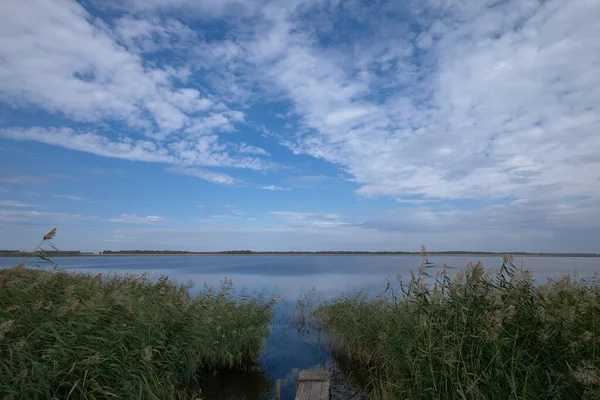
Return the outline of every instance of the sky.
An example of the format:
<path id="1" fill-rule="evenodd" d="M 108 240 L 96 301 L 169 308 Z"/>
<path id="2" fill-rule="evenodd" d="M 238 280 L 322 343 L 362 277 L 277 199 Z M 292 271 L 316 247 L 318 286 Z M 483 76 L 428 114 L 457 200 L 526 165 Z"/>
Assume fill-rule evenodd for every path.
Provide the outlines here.
<path id="1" fill-rule="evenodd" d="M 211 251 L 238 249 L 265 250 L 419 250 L 422 243 L 431 250 L 600 252 L 600 2 L 596 0 L 420 0 L 416 1 L 268 0 L 0 0 L 0 249 L 32 250 L 50 227 L 59 228 L 55 244 L 63 250 L 169 249 Z"/>

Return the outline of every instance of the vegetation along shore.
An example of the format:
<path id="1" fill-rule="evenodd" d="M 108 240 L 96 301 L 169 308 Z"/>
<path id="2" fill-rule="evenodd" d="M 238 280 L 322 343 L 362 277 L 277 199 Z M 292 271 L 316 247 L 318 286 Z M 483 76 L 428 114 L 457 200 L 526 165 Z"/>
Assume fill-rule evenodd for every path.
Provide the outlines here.
<path id="1" fill-rule="evenodd" d="M 302 331 L 316 329 L 321 339 L 331 350 L 338 365 L 351 365 L 354 376 L 377 399 L 600 399 L 600 288 L 598 276 L 576 280 L 567 275 L 538 285 L 528 273 L 515 267 L 512 256 L 506 256 L 502 268 L 494 273 L 486 271 L 481 263 L 471 264 L 451 278 L 447 267 L 434 274 L 431 263 L 424 262 L 407 283 L 389 281 L 385 291 L 376 296 L 359 291 L 310 307 L 310 296 L 300 299 L 298 325 Z"/>
<path id="2" fill-rule="evenodd" d="M 423 261 L 406 282 L 399 276 L 377 295 L 361 290 L 312 305 L 310 296 L 302 295 L 294 319 L 301 335 L 308 333 L 331 351 L 335 367 L 374 399 L 600 399 L 600 282 L 597 276 L 576 279 L 568 275 L 538 284 L 529 273 L 514 266 L 514 257 L 506 255 L 499 271 L 486 271 L 481 263 L 469 263 L 465 269 L 453 273 L 428 261 L 429 254 L 423 249 Z M 276 297 L 267 293 L 233 293 L 231 281 L 225 280 L 220 288 L 205 286 L 192 295 L 191 286 L 174 283 L 164 276 L 152 281 L 145 275 L 93 275 L 60 271 L 42 247 L 51 245 L 56 230 L 49 232 L 33 254 L 37 257 L 0 272 L 0 399 L 94 398 L 201 399 L 205 371 L 256 369 L 263 341 L 269 337 Z"/>
<path id="3" fill-rule="evenodd" d="M 247 369 L 257 362 L 261 345 L 270 332 L 267 325 L 273 318 L 272 306 L 276 298 L 265 294 L 233 294 L 231 282 L 225 281 L 220 288 L 205 287 L 192 297 L 189 285 L 176 284 L 165 277 L 153 281 L 144 276 L 112 274 L 108 276 L 72 273 L 50 268 L 52 264 L 43 269 L 25 262 L 14 267 L 0 270 L 0 395 L 4 399 L 49 399 L 53 398 L 90 399 L 113 398 L 174 399 L 202 398 L 197 373 L 202 369 Z M 52 262 L 42 253 L 38 253 L 42 262 Z"/>

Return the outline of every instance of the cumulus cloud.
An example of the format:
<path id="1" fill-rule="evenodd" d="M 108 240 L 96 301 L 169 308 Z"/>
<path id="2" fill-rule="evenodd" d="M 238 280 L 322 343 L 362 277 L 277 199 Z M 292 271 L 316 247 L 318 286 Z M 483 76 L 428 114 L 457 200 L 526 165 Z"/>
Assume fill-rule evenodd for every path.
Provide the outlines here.
<path id="1" fill-rule="evenodd" d="M 230 108 L 194 87 L 186 86 L 191 73 L 189 65 L 162 65 L 145 58 L 144 54 L 164 50 L 179 51 L 185 54 L 189 48 L 208 45 L 189 27 L 173 18 L 158 18 L 140 19 L 127 15 L 112 21 L 112 25 L 93 16 L 78 2 L 63 0 L 28 0 L 17 4 L 3 4 L 0 9 L 0 100 L 21 108 L 38 108 L 73 121 L 92 123 L 108 122 L 126 125 L 131 133 L 128 138 L 108 131 L 74 129 L 69 127 L 6 128 L 2 133 L 3 137 L 18 140 L 32 140 L 107 157 L 121 158 L 130 160 L 217 166 L 231 166 L 256 169 L 265 167 L 265 163 L 246 156 L 237 158 L 225 151 L 226 143 L 221 144 L 216 133 L 236 130 L 235 125 L 244 122 L 244 113 Z M 243 143 L 230 147 L 243 154 L 268 155 L 264 150 Z"/>
<path id="2" fill-rule="evenodd" d="M 375 7 L 321 7 L 318 2 L 293 8 L 273 2 L 264 11 L 265 23 L 249 46 L 266 82 L 274 83 L 292 103 L 292 110 L 300 122 L 296 135 L 283 137 L 281 142 L 297 154 L 306 154 L 338 164 L 360 186 L 356 193 L 362 196 L 388 196 L 398 198 L 400 203 L 427 204 L 431 200 L 517 198 L 521 205 L 479 210 L 482 215 L 515 212 L 514 227 L 523 226 L 516 221 L 529 211 L 543 221 L 560 221 L 565 229 L 584 222 L 575 215 L 597 215 L 600 196 L 600 138 L 595 131 L 599 119 L 594 109 L 600 98 L 600 63 L 599 26 L 593 22 L 600 16 L 600 5 L 593 2 L 564 2 L 510 1 L 499 4 L 487 2 L 453 2 L 387 3 L 387 10 L 402 18 L 388 22 Z M 357 20 L 373 28 L 367 36 L 333 35 L 326 23 Z M 567 196 L 588 196 L 596 200 L 581 213 L 567 212 L 555 206 Z M 438 221 L 448 220 L 445 213 L 433 209 L 428 213 Z M 320 34 L 329 35 L 330 44 L 324 48 L 319 41 Z M 413 36 L 406 31 L 413 25 L 420 26 Z"/>
<path id="3" fill-rule="evenodd" d="M 24 2 L 4 5 L 1 14 L 0 55 L 4 61 L 0 66 L 1 98 L 5 101 L 32 104 L 50 111 L 63 113 L 74 119 L 85 121 L 97 121 L 105 118 L 121 120 L 133 127 L 145 127 L 169 132 L 182 128 L 189 117 L 168 98 L 175 93 L 170 82 L 174 71 L 146 66 L 141 59 L 116 43 L 103 25 L 93 17 L 78 3 L 64 0 L 45 1 L 29 0 Z M 142 117 L 149 114 L 150 120 Z"/>
<path id="4" fill-rule="evenodd" d="M 600 98 L 598 87 L 600 65 L 599 28 L 594 22 L 600 14 L 600 6 L 594 2 L 567 2 L 507 1 L 493 7 L 486 2 L 425 2 L 414 9 L 406 3 L 389 4 L 391 10 L 404 14 L 398 29 L 417 22 L 422 30 L 412 41 L 409 34 L 398 40 L 396 29 L 372 25 L 375 33 L 354 42 L 354 52 L 350 54 L 319 46 L 314 32 L 319 31 L 298 12 L 272 12 L 271 27 L 254 43 L 257 54 L 266 65 L 265 74 L 278 85 L 292 101 L 305 129 L 286 143 L 297 153 L 304 153 L 336 163 L 344 168 L 360 186 L 358 193 L 367 196 L 403 196 L 416 195 L 446 198 L 529 196 L 544 197 L 549 191 L 599 196 L 597 181 L 600 175 L 600 137 L 594 133 L 599 119 L 593 109 Z M 324 17 L 328 20 L 360 19 L 367 24 L 379 24 L 377 10 L 364 7 L 356 15 L 352 9 L 336 9 Z M 334 38 L 334 45 L 347 46 L 347 42 Z"/>

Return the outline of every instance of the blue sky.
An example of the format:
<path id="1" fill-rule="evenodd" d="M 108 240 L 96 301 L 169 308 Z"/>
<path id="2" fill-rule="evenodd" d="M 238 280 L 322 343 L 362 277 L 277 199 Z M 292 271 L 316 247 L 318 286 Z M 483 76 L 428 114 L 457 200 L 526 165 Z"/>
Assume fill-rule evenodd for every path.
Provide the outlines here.
<path id="1" fill-rule="evenodd" d="M 421 243 L 434 250 L 600 251 L 600 144 L 598 108 L 600 92 L 600 3 L 592 0 L 476 1 L 190 0 L 27 0 L 0 3 L 0 248 L 31 249 L 46 229 L 57 226 L 59 248 L 96 251 L 105 249 L 268 250 L 419 250 Z"/>

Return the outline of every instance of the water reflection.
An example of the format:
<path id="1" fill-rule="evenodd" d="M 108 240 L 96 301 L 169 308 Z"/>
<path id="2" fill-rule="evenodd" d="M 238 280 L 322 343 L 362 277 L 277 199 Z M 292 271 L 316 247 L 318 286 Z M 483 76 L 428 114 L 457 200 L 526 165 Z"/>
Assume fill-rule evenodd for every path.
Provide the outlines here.
<path id="1" fill-rule="evenodd" d="M 274 389 L 274 381 L 268 374 L 269 368 L 264 366 L 260 367 L 257 367 L 247 371 L 201 371 L 199 378 L 199 383 L 202 390 L 201 394 L 203 398 L 214 400 L 272 400 L 275 394 Z"/>

